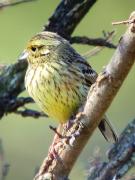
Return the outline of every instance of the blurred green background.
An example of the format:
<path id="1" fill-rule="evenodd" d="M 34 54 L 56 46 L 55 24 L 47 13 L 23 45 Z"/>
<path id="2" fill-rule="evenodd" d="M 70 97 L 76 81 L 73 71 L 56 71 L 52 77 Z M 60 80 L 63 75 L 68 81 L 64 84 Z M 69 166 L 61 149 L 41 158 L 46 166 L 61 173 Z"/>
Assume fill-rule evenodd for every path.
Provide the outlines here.
<path id="1" fill-rule="evenodd" d="M 38 168 L 46 155 L 54 133 L 47 127 L 51 124 L 56 125 L 57 123 L 49 119 L 42 118 L 38 119 L 20 117 L 13 114 L 9 114 L 0 121 L 0 137 L 3 142 L 6 160 L 10 165 L 10 170 L 6 180 L 28 180 L 32 179 L 36 168 Z M 45 24 L 50 16 L 53 12 L 60 0 L 39 0 L 29 3 L 21 4 L 17 6 L 4 8 L 5 9 L 0 10 L 0 64 L 5 64 L 14 63 L 21 52 L 24 48 L 28 40 L 36 33 L 42 30 L 43 25 Z M 115 29 L 117 33 L 113 42 L 117 43 L 120 37 L 127 27 L 123 25 L 112 27 L 111 22 L 115 20 L 122 20 L 127 19 L 130 13 L 134 10 L 135 4 L 133 0 L 99 0 L 75 30 L 74 35 L 86 35 L 93 38 L 102 37 L 102 30 L 111 31 Z M 135 117 L 135 100 L 134 96 L 135 88 L 134 74 L 135 68 L 133 68 L 112 104 L 107 113 L 119 133 L 123 130 L 127 123 Z M 98 146 L 100 148 L 102 159 L 105 159 L 105 153 L 110 145 L 104 139 L 97 130 L 94 134 L 88 145 L 85 148 L 78 160 L 70 176 L 71 179 L 76 179 L 81 180 L 86 178 L 87 171 L 89 160 Z M 114 51 L 106 48 L 99 54 L 89 59 L 89 61 L 96 71 L 100 72 L 110 59 Z M 91 47 L 79 45 L 73 46 L 82 54 L 86 52 Z M 22 95 L 28 95 L 26 92 Z M 37 108 L 39 108 L 35 105 L 33 106 Z"/>

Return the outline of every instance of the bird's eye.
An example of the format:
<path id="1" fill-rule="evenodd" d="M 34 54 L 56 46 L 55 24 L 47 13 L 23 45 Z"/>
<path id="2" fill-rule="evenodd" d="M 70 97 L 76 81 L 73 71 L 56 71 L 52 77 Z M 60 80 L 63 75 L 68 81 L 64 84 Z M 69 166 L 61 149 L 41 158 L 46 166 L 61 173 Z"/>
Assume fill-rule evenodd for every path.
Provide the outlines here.
<path id="1" fill-rule="evenodd" d="M 32 47 L 31 49 L 34 53 L 37 49 L 36 47 Z"/>

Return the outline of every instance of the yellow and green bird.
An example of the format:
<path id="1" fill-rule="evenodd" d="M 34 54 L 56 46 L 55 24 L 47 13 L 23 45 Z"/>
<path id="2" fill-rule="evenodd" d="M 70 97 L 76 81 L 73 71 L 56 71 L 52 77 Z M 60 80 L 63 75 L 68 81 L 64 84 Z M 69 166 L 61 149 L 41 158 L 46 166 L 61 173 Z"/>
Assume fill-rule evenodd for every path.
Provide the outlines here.
<path id="1" fill-rule="evenodd" d="M 26 88 L 30 95 L 44 112 L 49 116 L 57 120 L 61 123 L 66 123 L 81 105 L 83 104 L 87 97 L 88 91 L 90 87 L 95 81 L 97 77 L 97 74 L 91 67 L 84 58 L 73 49 L 69 42 L 55 33 L 49 32 L 41 32 L 36 35 L 29 41 L 25 50 L 23 54 L 23 58 L 27 56 L 28 63 L 28 67 L 25 78 L 25 84 Z M 115 132 L 107 119 L 103 118 L 99 125 L 99 128 L 104 136 L 108 140 L 115 141 L 117 140 L 117 136 Z"/>

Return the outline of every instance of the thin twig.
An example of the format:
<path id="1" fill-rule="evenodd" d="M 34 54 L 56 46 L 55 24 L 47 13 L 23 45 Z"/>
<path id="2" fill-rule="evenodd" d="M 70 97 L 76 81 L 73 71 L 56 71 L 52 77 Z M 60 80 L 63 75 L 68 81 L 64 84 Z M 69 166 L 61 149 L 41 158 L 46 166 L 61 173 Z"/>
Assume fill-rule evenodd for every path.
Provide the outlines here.
<path id="1" fill-rule="evenodd" d="M 2 0 L 4 1 L 0 2 L 0 8 L 3 8 L 9 6 L 14 6 L 19 4 L 24 3 L 35 1 L 37 0 L 17 0 L 13 2 L 11 1 L 9 1 L 5 0 L 7 1 Z"/>
<path id="2" fill-rule="evenodd" d="M 72 43 L 81 44 L 88 45 L 97 46 L 101 46 L 115 49 L 116 47 L 117 46 L 109 42 L 108 41 L 107 39 L 99 38 L 94 38 L 96 39 L 86 37 L 86 36 L 81 37 L 79 36 L 75 36 L 70 38 L 70 43 L 74 44 Z"/>
<path id="3" fill-rule="evenodd" d="M 96 55 L 106 47 L 104 46 L 97 46 L 95 47 L 91 50 L 88 51 L 83 54 L 84 58 L 89 58 Z M 103 30 L 103 32 L 105 37 L 106 42 L 108 42 L 112 41 L 112 40 L 115 35 L 115 31 L 110 32 L 106 34 Z"/>
<path id="4" fill-rule="evenodd" d="M 124 24 L 122 25 L 129 24 L 133 23 L 133 20 L 126 20 L 122 21 L 112 22 L 112 25 L 119 25 Z"/>
<path id="5" fill-rule="evenodd" d="M 44 117 L 49 117 L 47 115 L 42 112 L 40 112 L 30 109 L 25 108 L 25 110 L 18 110 L 13 113 L 20 115 L 24 117 L 31 117 L 35 118 Z"/>
<path id="6" fill-rule="evenodd" d="M 135 19 L 133 18 L 132 18 L 135 14 L 135 12 L 132 12 L 128 20 L 119 21 L 113 22 L 112 21 L 112 25 L 121 25 L 121 24 L 125 25 L 126 23 L 126 25 L 134 23 L 133 24 L 135 23 Z"/>

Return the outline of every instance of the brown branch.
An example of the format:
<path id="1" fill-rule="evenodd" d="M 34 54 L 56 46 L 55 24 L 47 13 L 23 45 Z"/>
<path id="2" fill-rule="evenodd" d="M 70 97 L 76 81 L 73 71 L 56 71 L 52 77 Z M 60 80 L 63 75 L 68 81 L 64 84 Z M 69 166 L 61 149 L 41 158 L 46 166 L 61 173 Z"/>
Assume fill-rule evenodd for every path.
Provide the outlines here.
<path id="1" fill-rule="evenodd" d="M 32 1 L 37 1 L 35 0 L 17 0 L 12 2 L 11 0 L 9 1 L 5 0 L 7 1 L 4 1 L 0 2 L 0 9 L 8 6 L 12 6 L 17 5 L 23 3 L 31 2 Z"/>
<path id="2" fill-rule="evenodd" d="M 72 169 L 74 164 L 82 150 L 86 144 L 92 134 L 98 125 L 106 110 L 107 110 L 122 84 L 127 75 L 131 68 L 134 63 L 135 57 L 135 23 L 129 25 L 127 30 L 121 39 L 117 48 L 110 62 L 102 73 L 98 77 L 96 82 L 91 88 L 89 92 L 87 101 L 84 107 L 83 112 L 78 113 L 71 128 L 68 132 L 63 129 L 63 135 L 69 137 L 64 140 L 60 140 L 57 142 L 53 142 L 53 146 L 56 143 L 55 150 L 55 158 L 49 155 L 44 161 L 41 167 L 39 172 L 35 178 L 35 180 L 40 180 L 40 179 L 44 180 L 48 178 L 53 179 L 63 179 L 67 178 L 69 174 Z M 135 19 L 135 14 L 134 17 Z"/>
<path id="3" fill-rule="evenodd" d="M 90 174 L 89 175 L 88 180 L 97 180 L 95 179 L 102 180 L 113 179 L 114 175 L 116 179 L 119 179 L 123 177 L 130 169 L 134 167 L 135 161 L 135 120 L 133 120 L 125 129 L 121 135 L 120 136 L 119 141 L 115 144 L 113 146 L 109 152 L 108 155 L 108 162 L 100 162 L 102 161 L 97 162 L 93 160 L 93 164 L 91 161 L 90 169 L 89 170 Z"/>

